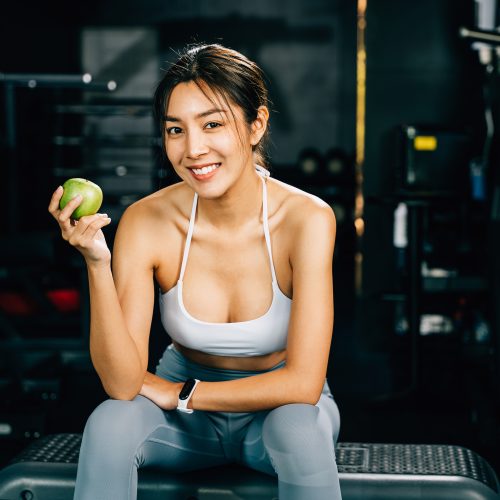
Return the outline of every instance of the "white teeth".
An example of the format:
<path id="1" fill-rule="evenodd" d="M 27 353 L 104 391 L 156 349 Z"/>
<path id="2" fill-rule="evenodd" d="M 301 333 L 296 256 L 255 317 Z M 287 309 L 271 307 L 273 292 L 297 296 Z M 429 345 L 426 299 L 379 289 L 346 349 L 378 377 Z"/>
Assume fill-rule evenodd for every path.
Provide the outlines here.
<path id="1" fill-rule="evenodd" d="M 193 172 L 198 175 L 203 175 L 213 171 L 214 170 L 220 167 L 220 164 L 214 164 L 207 167 L 203 167 L 202 169 L 193 169 Z"/>

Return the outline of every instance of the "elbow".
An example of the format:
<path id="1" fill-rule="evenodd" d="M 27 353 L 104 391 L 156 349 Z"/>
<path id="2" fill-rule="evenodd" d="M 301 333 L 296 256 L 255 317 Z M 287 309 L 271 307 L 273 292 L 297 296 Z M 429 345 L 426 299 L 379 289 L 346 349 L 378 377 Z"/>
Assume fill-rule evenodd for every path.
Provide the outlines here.
<path id="1" fill-rule="evenodd" d="M 115 391 L 105 390 L 106 394 L 112 399 L 117 400 L 128 401 L 132 401 L 138 394 L 139 393 L 134 393 L 127 391 Z"/>
<path id="2" fill-rule="evenodd" d="M 314 393 L 310 392 L 303 395 L 301 399 L 300 403 L 307 404 L 315 406 L 319 401 L 321 396 L 321 392 L 318 396 Z"/>
<path id="3" fill-rule="evenodd" d="M 305 385 L 300 392 L 299 390 L 298 397 L 296 402 L 304 404 L 316 405 L 319 401 L 322 394 L 323 386 L 318 391 L 318 388 L 314 386 L 310 385 Z"/>
<path id="4" fill-rule="evenodd" d="M 140 384 L 129 384 L 127 387 L 122 384 L 115 384 L 111 383 L 105 384 L 103 382 L 103 388 L 107 395 L 112 399 L 118 400 L 129 401 L 133 400 L 140 392 L 142 385 L 142 379 Z"/>
<path id="5" fill-rule="evenodd" d="M 103 386 L 104 389 L 109 398 L 117 400 L 130 401 L 134 399 L 139 393 L 139 391 L 128 390 L 124 388 L 113 387 L 109 387 Z"/>
<path id="6" fill-rule="evenodd" d="M 290 402 L 293 403 L 316 405 L 319 401 L 322 394 L 325 379 L 323 377 L 319 382 L 304 374 L 290 371 L 287 376 L 290 377 L 288 385 L 290 392 Z"/>

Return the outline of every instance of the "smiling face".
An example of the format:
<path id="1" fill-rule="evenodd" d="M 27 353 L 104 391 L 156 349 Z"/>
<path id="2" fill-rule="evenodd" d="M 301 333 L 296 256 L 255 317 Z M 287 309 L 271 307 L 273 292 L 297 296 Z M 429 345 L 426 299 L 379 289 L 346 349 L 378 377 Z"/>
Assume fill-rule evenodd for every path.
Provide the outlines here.
<path id="1" fill-rule="evenodd" d="M 229 107 L 227 102 L 204 85 L 203 90 L 193 81 L 178 84 L 172 91 L 169 97 L 165 120 L 165 149 L 169 160 L 178 175 L 197 192 L 202 192 L 204 197 L 214 197 L 219 196 L 240 177 L 243 172 L 253 166 L 252 146 L 258 142 L 265 129 L 258 119 L 250 127 L 245 121 L 242 110 L 234 104 Z"/>

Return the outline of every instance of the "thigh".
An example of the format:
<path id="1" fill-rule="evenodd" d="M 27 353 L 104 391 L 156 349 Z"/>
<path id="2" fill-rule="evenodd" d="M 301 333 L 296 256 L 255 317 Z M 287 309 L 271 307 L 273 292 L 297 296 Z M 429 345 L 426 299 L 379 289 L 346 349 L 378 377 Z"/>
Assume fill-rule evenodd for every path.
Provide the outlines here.
<path id="1" fill-rule="evenodd" d="M 138 466 L 157 466 L 175 472 L 182 472 L 229 463 L 226 457 L 215 428 L 205 412 L 196 410 L 192 415 L 173 410 L 164 412 L 164 421 L 156 426 L 147 436 L 138 451 Z"/>
<path id="2" fill-rule="evenodd" d="M 132 401 L 108 400 L 99 405 L 89 418 L 85 428 L 80 455 L 80 462 L 89 462 L 97 466 L 96 457 L 99 457 L 99 467 L 118 467 L 118 462 L 133 463 L 138 467 L 149 465 L 164 466 L 172 470 L 186 470 L 218 464 L 225 460 L 224 452 L 213 424 L 204 411 L 199 411 L 192 414 L 181 413 L 176 410 L 165 411 L 144 396 L 138 395 Z"/>
<path id="3" fill-rule="evenodd" d="M 269 455 L 265 447 L 262 434 L 262 429 L 267 416 L 273 411 L 258 412 L 249 427 L 245 437 L 242 443 L 241 455 L 243 464 L 251 468 L 271 475 L 276 476 L 276 472 L 273 466 Z M 320 399 L 316 405 L 319 409 L 318 422 L 326 431 L 331 437 L 335 446 L 338 438 L 340 426 L 340 416 L 338 408 L 329 388 L 327 380 L 325 383 Z"/>
<path id="4" fill-rule="evenodd" d="M 265 419 L 270 412 L 266 411 L 264 412 L 259 412 L 249 426 L 246 434 L 241 445 L 241 464 L 273 476 L 277 475 L 271 463 L 269 455 L 264 445 L 262 437 L 262 430 Z"/>

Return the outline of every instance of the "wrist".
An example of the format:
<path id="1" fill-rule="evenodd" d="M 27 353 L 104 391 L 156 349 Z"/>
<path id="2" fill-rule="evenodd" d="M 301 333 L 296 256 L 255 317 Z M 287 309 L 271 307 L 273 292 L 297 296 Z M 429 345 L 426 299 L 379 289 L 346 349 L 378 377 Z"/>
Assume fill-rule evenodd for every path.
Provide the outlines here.
<path id="1" fill-rule="evenodd" d="M 109 260 L 103 261 L 90 260 L 86 260 L 86 262 L 87 268 L 89 273 L 101 272 L 105 270 L 111 269 L 110 262 Z"/>
<path id="2" fill-rule="evenodd" d="M 180 383 L 175 383 L 175 393 L 178 401 L 179 397 L 181 391 L 184 384 L 184 382 L 178 382 Z"/>
<path id="3" fill-rule="evenodd" d="M 188 402 L 187 408 L 189 409 L 193 409 L 194 411 L 194 405 L 193 400 L 196 396 L 196 394 L 199 389 L 199 387 L 201 383 L 201 381 L 197 384 L 196 388 L 191 396 L 191 397 Z"/>
<path id="4" fill-rule="evenodd" d="M 194 409 L 192 398 L 200 381 L 199 379 L 189 378 L 183 383 L 178 397 L 177 410 L 188 413 L 193 413 Z"/>

